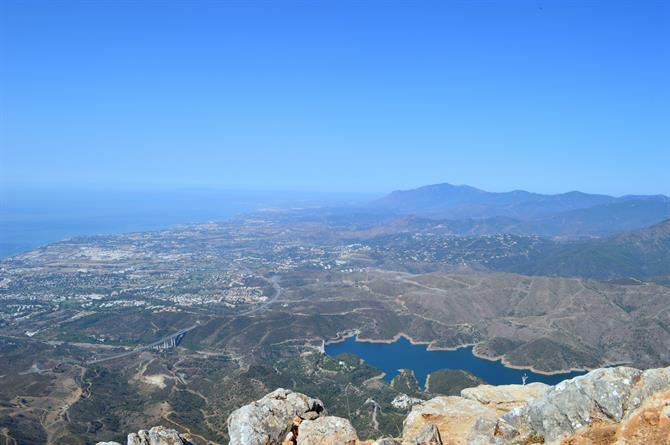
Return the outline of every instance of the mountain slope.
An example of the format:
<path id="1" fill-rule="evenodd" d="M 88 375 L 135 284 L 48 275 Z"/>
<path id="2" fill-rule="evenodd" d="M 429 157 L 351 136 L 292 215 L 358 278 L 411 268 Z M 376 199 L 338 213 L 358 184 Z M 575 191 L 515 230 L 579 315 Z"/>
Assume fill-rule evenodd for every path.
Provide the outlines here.
<path id="1" fill-rule="evenodd" d="M 521 233 L 529 233 L 548 236 L 600 236 L 647 227 L 660 222 L 670 217 L 670 202 L 660 199 L 630 198 L 592 207 L 572 210 L 551 215 L 525 222 L 519 225 L 517 231 Z"/>
<path id="2" fill-rule="evenodd" d="M 558 243 L 522 259 L 515 258 L 516 264 L 505 264 L 501 262 L 497 265 L 497 269 L 526 274 L 558 276 L 578 276 L 602 279 L 612 279 L 626 277 L 645 278 L 658 277 L 670 275 L 670 218 L 656 225 L 643 229 L 631 231 L 605 238 L 564 243 Z"/>

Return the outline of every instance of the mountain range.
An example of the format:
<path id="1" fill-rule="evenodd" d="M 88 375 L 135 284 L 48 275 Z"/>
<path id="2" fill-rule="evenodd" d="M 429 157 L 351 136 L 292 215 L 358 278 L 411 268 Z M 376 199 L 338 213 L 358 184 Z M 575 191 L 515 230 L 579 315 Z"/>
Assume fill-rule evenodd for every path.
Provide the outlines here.
<path id="1" fill-rule="evenodd" d="M 500 193 L 489 192 L 465 185 L 453 185 L 445 183 L 425 186 L 416 189 L 394 192 L 364 205 L 368 211 L 398 216 L 409 215 L 436 220 L 444 220 L 445 224 L 461 227 L 459 231 L 485 233 L 509 233 L 564 237 L 601 236 L 650 226 L 670 217 L 670 198 L 664 195 L 629 195 L 618 197 L 574 191 L 560 194 L 548 195 L 518 190 Z"/>

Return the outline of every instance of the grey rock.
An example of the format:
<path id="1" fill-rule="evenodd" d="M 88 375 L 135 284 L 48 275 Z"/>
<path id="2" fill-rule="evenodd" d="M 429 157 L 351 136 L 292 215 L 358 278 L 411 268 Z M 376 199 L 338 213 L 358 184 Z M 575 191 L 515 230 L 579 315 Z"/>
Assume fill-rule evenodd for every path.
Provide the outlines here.
<path id="1" fill-rule="evenodd" d="M 481 417 L 476 420 L 473 424 L 470 430 L 472 434 L 482 434 L 489 433 L 495 431 L 497 424 L 495 420 L 487 418 Z"/>
<path id="2" fill-rule="evenodd" d="M 137 433 L 132 433 L 128 434 L 127 439 L 127 445 L 148 445 L 148 432 L 145 430 L 141 430 Z"/>
<path id="3" fill-rule="evenodd" d="M 191 444 L 190 440 L 173 429 L 168 429 L 161 426 L 157 426 L 150 429 L 149 431 L 143 430 L 138 431 L 138 433 L 130 433 L 127 438 L 127 445 L 184 445 Z"/>
<path id="4" fill-rule="evenodd" d="M 95 444 L 97 445 L 121 445 L 120 443 L 112 441 L 108 441 L 106 442 L 99 442 Z"/>
<path id="5" fill-rule="evenodd" d="M 439 430 L 436 425 L 432 424 L 422 429 L 414 438 L 412 442 L 417 445 L 443 445 Z"/>
<path id="6" fill-rule="evenodd" d="M 392 438 L 381 438 L 374 442 L 373 445 L 401 445 L 401 443 L 396 440 Z"/>
<path id="7" fill-rule="evenodd" d="M 638 381 L 633 382 L 634 385 L 630 393 L 630 396 L 626 407 L 629 412 L 639 407 L 646 398 L 655 393 L 670 387 L 670 367 L 666 368 L 661 368 L 645 370 L 641 374 Z"/>
<path id="8" fill-rule="evenodd" d="M 297 445 L 337 445 L 354 444 L 358 439 L 356 431 L 348 420 L 343 418 L 332 416 L 319 417 L 315 420 L 305 420 L 300 424 L 297 439 Z"/>
<path id="9" fill-rule="evenodd" d="M 498 421 L 495 426 L 492 433 L 496 436 L 506 440 L 510 440 L 514 438 L 518 435 L 518 431 L 509 424 L 502 419 L 498 419 Z"/>
<path id="10" fill-rule="evenodd" d="M 495 437 L 493 433 L 495 432 L 497 424 L 495 420 L 483 417 L 476 420 L 472 426 L 468 435 L 467 440 L 468 445 L 496 445 L 502 443 L 502 439 Z"/>
<path id="11" fill-rule="evenodd" d="M 478 435 L 469 438 L 466 445 L 505 445 L 509 443 L 503 440 L 502 438 L 494 437 L 487 435 Z"/>
<path id="12" fill-rule="evenodd" d="M 502 420 L 521 432 L 530 432 L 542 436 L 548 441 L 556 440 L 596 420 L 605 420 L 619 422 L 633 409 L 639 406 L 645 398 L 657 391 L 670 387 L 670 369 L 643 371 L 627 367 L 596 369 L 584 375 L 562 382 L 551 389 L 543 396 L 530 401 L 527 405 L 515 408 L 502 416 Z"/>
<path id="13" fill-rule="evenodd" d="M 325 410 L 321 401 L 289 390 L 280 388 L 268 394 L 259 400 L 244 406 L 234 411 L 227 419 L 228 431 L 230 438 L 229 445 L 279 445 L 284 437 L 289 433 L 293 424 L 293 419 L 297 416 L 302 417 L 308 412 L 314 412 L 320 415 Z"/>
<path id="14" fill-rule="evenodd" d="M 318 413 L 315 411 L 309 411 L 305 413 L 301 416 L 301 417 L 306 420 L 314 420 L 319 417 L 319 413 Z"/>

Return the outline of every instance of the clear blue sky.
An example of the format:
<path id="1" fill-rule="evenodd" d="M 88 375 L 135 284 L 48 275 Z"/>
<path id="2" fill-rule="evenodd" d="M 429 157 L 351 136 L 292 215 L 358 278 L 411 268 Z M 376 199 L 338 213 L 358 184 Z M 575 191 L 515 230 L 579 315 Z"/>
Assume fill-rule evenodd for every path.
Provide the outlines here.
<path id="1" fill-rule="evenodd" d="M 464 183 L 495 191 L 521 188 L 541 192 L 580 190 L 613 194 L 670 192 L 670 24 L 669 2 L 631 1 L 400 1 L 259 2 L 235 1 L 41 1 L 0 1 L 1 62 L 0 66 L 1 114 L 0 184 L 6 187 L 153 188 L 198 186 L 254 190 L 383 191 L 440 182 Z"/>

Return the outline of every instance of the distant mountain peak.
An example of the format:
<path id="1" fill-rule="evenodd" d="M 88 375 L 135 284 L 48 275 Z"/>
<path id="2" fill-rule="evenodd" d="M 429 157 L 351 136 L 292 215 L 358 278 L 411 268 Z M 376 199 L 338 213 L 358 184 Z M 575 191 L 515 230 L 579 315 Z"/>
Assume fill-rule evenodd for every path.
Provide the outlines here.
<path id="1" fill-rule="evenodd" d="M 488 193 L 480 189 L 467 185 L 458 185 L 444 182 L 446 183 L 433 184 L 425 185 L 414 189 L 398 190 L 393 191 L 391 194 L 412 193 L 421 191 L 425 192 L 444 191 L 468 191 L 482 193 Z"/>
<path id="2" fill-rule="evenodd" d="M 398 190 L 368 204 L 368 208 L 400 216 L 410 214 L 425 218 L 461 220 L 505 217 L 524 222 L 525 226 L 517 229 L 524 233 L 559 235 L 599 235 L 634 229 L 651 225 L 670 216 L 670 198 L 663 195 L 639 196 L 630 195 L 619 197 L 597 194 L 591 194 L 576 190 L 558 194 L 541 194 L 520 190 L 505 192 L 490 192 L 467 185 L 456 185 L 449 183 L 439 183 L 408 190 Z"/>

